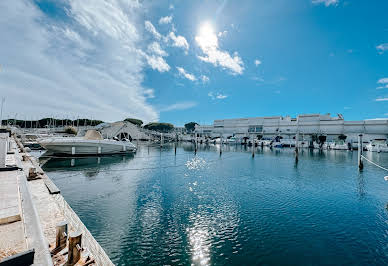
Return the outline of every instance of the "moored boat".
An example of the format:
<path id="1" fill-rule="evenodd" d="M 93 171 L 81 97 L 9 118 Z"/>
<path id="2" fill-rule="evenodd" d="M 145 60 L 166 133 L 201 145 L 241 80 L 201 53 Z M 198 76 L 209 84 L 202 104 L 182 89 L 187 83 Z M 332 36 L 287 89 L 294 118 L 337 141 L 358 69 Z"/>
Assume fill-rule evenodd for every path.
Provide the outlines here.
<path id="1" fill-rule="evenodd" d="M 233 144 L 237 142 L 235 141 L 237 141 L 235 137 L 231 137 L 226 139 L 226 143 Z"/>
<path id="2" fill-rule="evenodd" d="M 343 140 L 339 140 L 334 142 L 329 145 L 329 148 L 335 150 L 349 150 L 349 147 L 347 143 L 346 144 Z"/>
<path id="3" fill-rule="evenodd" d="M 136 147 L 129 141 L 124 141 L 107 139 L 103 139 L 101 135 L 98 131 L 94 130 L 89 130 L 84 137 L 62 137 L 42 139 L 38 141 L 41 146 L 50 152 L 54 154 L 61 155 L 96 155 L 117 154 L 121 154 L 132 153 L 136 151 Z"/>
<path id="4" fill-rule="evenodd" d="M 367 151 L 376 152 L 388 152 L 388 147 L 387 140 L 385 139 L 377 139 L 373 140 L 368 144 L 366 146 Z"/>

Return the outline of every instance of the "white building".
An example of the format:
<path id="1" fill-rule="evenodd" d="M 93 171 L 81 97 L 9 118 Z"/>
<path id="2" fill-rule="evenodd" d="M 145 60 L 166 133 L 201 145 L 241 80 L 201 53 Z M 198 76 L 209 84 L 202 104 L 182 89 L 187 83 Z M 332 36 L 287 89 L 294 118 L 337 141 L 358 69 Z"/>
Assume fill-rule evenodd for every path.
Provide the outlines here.
<path id="1" fill-rule="evenodd" d="M 278 116 L 245 118 L 231 119 L 215 120 L 213 125 L 196 125 L 195 132 L 200 136 L 217 137 L 221 136 L 225 138 L 232 136 L 239 138 L 247 137 L 251 138 L 260 135 L 264 138 L 273 138 L 277 136 L 281 136 L 286 139 L 294 137 L 298 131 L 300 137 L 310 141 L 312 135 L 322 135 L 326 136 L 328 141 L 336 139 L 342 134 L 347 136 L 346 142 L 357 142 L 359 133 L 364 134 L 364 140 L 369 141 L 373 139 L 380 138 L 386 139 L 388 135 L 388 119 L 377 119 L 357 121 L 345 121 L 342 115 L 333 117 L 328 114 L 323 115 L 319 114 L 302 114 L 295 118 Z"/>

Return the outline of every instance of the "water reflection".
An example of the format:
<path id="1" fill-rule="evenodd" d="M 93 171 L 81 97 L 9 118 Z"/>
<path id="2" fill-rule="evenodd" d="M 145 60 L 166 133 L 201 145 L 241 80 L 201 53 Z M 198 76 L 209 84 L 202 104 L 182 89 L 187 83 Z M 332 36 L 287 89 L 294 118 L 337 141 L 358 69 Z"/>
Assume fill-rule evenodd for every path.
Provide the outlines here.
<path id="1" fill-rule="evenodd" d="M 44 167 L 48 174 L 60 188 L 65 197 L 117 265 L 232 265 L 333 264 L 382 264 L 388 259 L 385 249 L 387 212 L 385 208 L 387 200 L 385 181 L 377 177 L 383 172 L 367 165 L 363 173 L 358 173 L 356 152 L 300 149 L 298 164 L 296 168 L 294 149 L 274 149 L 254 147 L 255 157 L 251 158 L 252 147 L 237 145 L 199 145 L 195 156 L 193 144 L 178 145 L 176 156 L 174 145 L 166 144 L 162 149 L 158 146 L 150 147 L 140 145 L 137 153 L 131 157 L 76 158 L 51 160 Z M 388 155 L 370 154 L 373 161 L 388 162 Z M 219 157 L 220 147 L 224 153 Z"/>
<path id="2" fill-rule="evenodd" d="M 44 167 L 45 171 L 53 171 L 64 170 L 79 171 L 83 173 L 85 177 L 92 179 L 97 176 L 101 169 L 105 169 L 108 167 L 124 163 L 129 160 L 133 160 L 134 156 L 129 154 L 130 155 L 116 155 L 112 156 L 92 157 L 80 157 L 68 158 L 54 157 L 45 162 Z M 47 158 L 44 159 L 47 160 Z"/>
<path id="3" fill-rule="evenodd" d="M 357 180 L 357 184 L 358 184 L 357 188 L 358 194 L 360 199 L 364 198 L 366 193 L 365 192 L 365 181 L 364 176 L 362 172 L 361 171 L 358 175 Z"/>

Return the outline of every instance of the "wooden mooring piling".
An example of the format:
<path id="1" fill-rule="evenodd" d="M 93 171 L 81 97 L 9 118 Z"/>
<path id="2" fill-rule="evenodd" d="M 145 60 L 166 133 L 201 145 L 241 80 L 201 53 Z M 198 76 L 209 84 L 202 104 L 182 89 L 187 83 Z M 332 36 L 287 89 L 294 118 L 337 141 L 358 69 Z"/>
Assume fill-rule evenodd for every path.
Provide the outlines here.
<path id="1" fill-rule="evenodd" d="M 362 170 L 363 168 L 362 156 L 363 148 L 362 137 L 364 136 L 361 134 L 359 134 L 358 139 L 358 164 L 359 170 Z"/>

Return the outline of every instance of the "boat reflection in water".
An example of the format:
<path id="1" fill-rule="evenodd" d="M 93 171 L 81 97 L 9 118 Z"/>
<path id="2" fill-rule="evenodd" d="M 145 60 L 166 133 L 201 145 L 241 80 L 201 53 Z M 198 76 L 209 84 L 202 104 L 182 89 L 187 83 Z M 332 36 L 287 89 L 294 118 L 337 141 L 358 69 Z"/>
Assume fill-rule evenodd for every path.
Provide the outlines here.
<path id="1" fill-rule="evenodd" d="M 134 154 L 127 154 L 123 155 L 115 155 L 96 157 L 95 156 L 89 157 L 46 157 L 44 156 L 40 158 L 40 162 L 47 160 L 44 164 L 44 170 L 47 172 L 64 170 L 65 171 L 79 171 L 83 173 L 87 177 L 91 177 L 95 176 L 102 170 L 106 170 L 118 165 L 125 163 L 134 158 Z"/>

